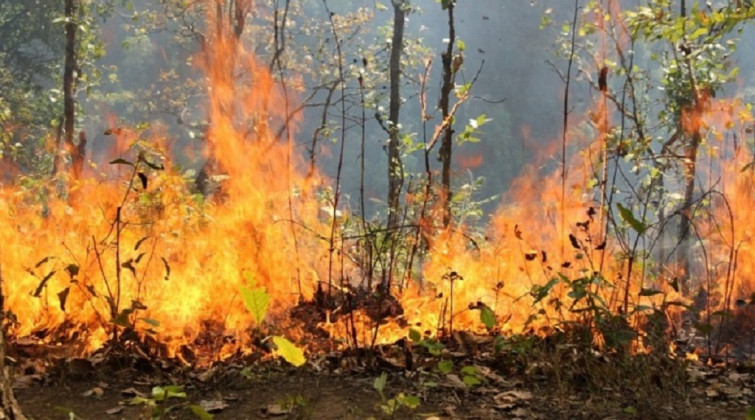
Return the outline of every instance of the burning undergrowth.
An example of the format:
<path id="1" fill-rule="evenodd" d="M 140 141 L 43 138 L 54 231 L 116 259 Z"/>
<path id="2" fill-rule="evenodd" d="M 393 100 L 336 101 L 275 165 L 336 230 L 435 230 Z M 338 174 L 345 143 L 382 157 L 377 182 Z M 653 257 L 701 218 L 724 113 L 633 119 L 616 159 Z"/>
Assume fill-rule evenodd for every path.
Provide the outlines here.
<path id="1" fill-rule="evenodd" d="M 734 314 L 724 311 L 738 298 L 749 308 L 753 301 L 745 263 L 751 251 L 748 201 L 752 196 L 752 173 L 739 173 L 751 155 L 726 151 L 710 158 L 723 168 L 723 190 L 715 200 L 701 200 L 711 223 L 697 225 L 710 250 L 696 250 L 708 259 L 698 264 L 705 281 L 694 282 L 716 297 L 698 305 L 682 296 L 677 273 L 636 246 L 638 240 L 664 223 L 634 212 L 630 205 L 606 203 L 605 189 L 591 184 L 605 150 L 607 125 L 584 123 L 592 134 L 570 144 L 576 152 L 565 170 L 545 174 L 533 166 L 517 180 L 485 230 L 465 226 L 437 227 L 433 208 L 410 226 L 417 235 L 376 229 L 352 234 L 358 218 L 343 205 L 336 208 L 327 183 L 319 174 L 307 173 L 290 141 L 282 141 L 268 128 L 273 121 L 290 121 L 288 95 L 230 33 L 218 33 L 200 59 L 208 80 L 207 174 L 219 188 L 210 199 L 193 190 L 193 180 L 172 165 L 166 139 L 115 126 L 106 133 L 118 146 L 106 162 L 91 165 L 80 179 L 67 178 L 5 186 L 0 193 L 0 253 L 11 337 L 63 344 L 74 354 L 86 355 L 113 344 L 129 342 L 153 357 L 174 357 L 188 364 L 204 364 L 234 356 L 270 352 L 270 337 L 285 336 L 314 352 L 335 348 L 364 348 L 383 343 L 444 339 L 470 349 L 483 343 L 499 350 L 515 345 L 508 337 L 561 337 L 616 353 L 667 352 L 669 336 L 682 325 L 681 311 L 694 312 L 693 326 L 709 339 L 714 327 L 741 321 L 746 308 Z M 716 112 L 735 116 L 720 131 L 747 123 L 740 107 L 712 104 L 695 118 L 714 128 Z M 239 68 L 252 76 L 239 85 L 235 77 Z M 595 120 L 606 117 L 606 110 L 597 110 Z M 728 220 L 724 228 L 713 220 Z"/>

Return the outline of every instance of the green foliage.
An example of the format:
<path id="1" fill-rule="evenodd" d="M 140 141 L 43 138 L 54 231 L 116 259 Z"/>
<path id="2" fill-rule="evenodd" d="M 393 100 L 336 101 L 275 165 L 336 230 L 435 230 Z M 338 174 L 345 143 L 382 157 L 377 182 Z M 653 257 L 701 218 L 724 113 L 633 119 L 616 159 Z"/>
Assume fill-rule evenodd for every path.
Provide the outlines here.
<path id="1" fill-rule="evenodd" d="M 167 415 L 172 412 L 187 405 L 185 401 L 187 397 L 182 386 L 174 385 L 169 385 L 165 386 L 154 386 L 149 397 L 136 396 L 127 402 L 131 405 L 143 405 L 150 408 L 152 419 L 163 419 Z M 199 405 L 188 404 L 188 408 L 197 418 L 204 420 L 210 420 L 214 417 Z"/>
<path id="2" fill-rule="evenodd" d="M 469 120 L 465 127 L 464 131 L 460 134 L 456 136 L 456 141 L 457 145 L 462 145 L 467 142 L 472 143 L 476 143 L 480 141 L 479 135 L 481 134 L 481 127 L 492 120 L 488 118 L 484 113 L 475 118 Z"/>
<path id="3" fill-rule="evenodd" d="M 296 367 L 300 367 L 306 363 L 306 359 L 302 350 L 284 337 L 280 336 L 273 336 L 272 339 L 277 349 L 276 353 L 282 357 L 287 362 Z"/>
<path id="4" fill-rule="evenodd" d="M 477 307 L 480 311 L 480 321 L 485 325 L 488 330 L 495 328 L 496 323 L 496 319 L 495 314 L 492 309 L 488 306 L 482 303 Z"/>
<path id="5" fill-rule="evenodd" d="M 264 287 L 252 288 L 242 287 L 241 286 L 241 292 L 242 298 L 246 307 L 252 315 L 258 325 L 261 324 L 265 317 L 269 306 L 269 296 Z"/>
<path id="6" fill-rule="evenodd" d="M 452 372 L 453 368 L 453 361 L 451 360 L 442 360 L 438 362 L 437 367 L 439 372 L 444 375 Z"/>
<path id="7" fill-rule="evenodd" d="M 266 316 L 270 301 L 270 298 L 264 287 L 249 288 L 241 286 L 241 292 L 242 298 L 246 307 L 253 316 L 259 325 Z M 287 362 L 296 367 L 300 367 L 307 362 L 302 349 L 298 347 L 286 338 L 281 336 L 272 336 L 272 340 L 276 348 L 276 353 Z M 246 278 L 253 286 L 255 282 L 253 278 Z"/>
<path id="8" fill-rule="evenodd" d="M 617 203 L 617 207 L 619 210 L 621 218 L 631 226 L 638 234 L 642 235 L 648 227 L 636 218 L 635 218 L 634 214 L 620 203 Z"/>
<path id="9" fill-rule="evenodd" d="M 378 377 L 374 379 L 373 388 L 377 391 L 381 398 L 382 402 L 377 405 L 380 410 L 385 414 L 391 416 L 396 416 L 399 411 L 403 408 L 409 410 L 413 410 L 419 407 L 420 403 L 420 399 L 417 397 L 412 395 L 408 395 L 402 392 L 398 393 L 394 398 L 387 398 L 385 394 L 385 388 L 387 383 L 388 375 L 384 372 Z"/>

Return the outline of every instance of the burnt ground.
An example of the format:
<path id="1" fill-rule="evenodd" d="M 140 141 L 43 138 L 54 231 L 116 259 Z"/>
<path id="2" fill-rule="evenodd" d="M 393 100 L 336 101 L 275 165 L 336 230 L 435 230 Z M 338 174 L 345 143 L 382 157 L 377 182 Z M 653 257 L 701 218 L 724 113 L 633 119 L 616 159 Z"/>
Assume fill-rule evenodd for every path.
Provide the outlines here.
<path id="1" fill-rule="evenodd" d="M 597 364 L 576 359 L 573 366 L 555 369 L 533 359 L 528 367 L 511 360 L 492 362 L 481 356 L 455 355 L 449 359 L 456 365 L 450 373 L 439 372 L 437 367 L 418 367 L 412 372 L 385 364 L 378 368 L 349 367 L 347 358 L 331 364 L 310 361 L 305 367 L 295 369 L 274 360 L 253 363 L 223 363 L 209 369 L 170 366 L 164 361 L 151 366 L 131 364 L 125 367 L 95 366 L 83 359 L 70 359 L 49 367 L 44 374 L 34 373 L 30 365 L 16 374 L 17 399 L 31 419 L 199 419 L 190 406 L 201 404 L 217 419 L 363 419 L 367 418 L 472 419 L 744 419 L 750 406 L 755 405 L 755 369 L 746 365 L 726 368 L 697 362 L 663 363 L 654 366 L 651 359 L 623 368 L 596 357 Z M 153 386 L 181 385 L 186 395 L 150 407 Z M 411 398 L 398 405 L 392 416 L 386 413 L 400 394 L 417 398 L 418 406 L 413 408 Z M 386 372 L 385 400 L 374 389 L 374 381 Z M 468 371 L 461 366 L 475 366 L 473 374 L 481 383 L 466 385 Z M 151 417 L 165 407 L 169 409 L 162 417 Z M 587 377 L 586 371 L 592 371 L 595 377 Z"/>

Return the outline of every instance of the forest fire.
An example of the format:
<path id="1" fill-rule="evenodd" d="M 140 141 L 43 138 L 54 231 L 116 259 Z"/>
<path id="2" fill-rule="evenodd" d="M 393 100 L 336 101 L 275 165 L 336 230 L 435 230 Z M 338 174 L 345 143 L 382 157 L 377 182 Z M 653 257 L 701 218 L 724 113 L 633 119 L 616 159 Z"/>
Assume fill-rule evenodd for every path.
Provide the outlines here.
<path id="1" fill-rule="evenodd" d="M 219 31 L 200 60 L 209 80 L 209 127 L 206 134 L 210 176 L 219 187 L 213 198 L 205 200 L 191 193 L 189 179 L 173 167 L 163 138 L 146 138 L 138 131 L 113 127 L 108 134 L 121 153 L 90 165 L 82 179 L 69 179 L 67 185 L 44 183 L 23 187 L 4 187 L 0 196 L 0 259 L 13 335 L 74 344 L 76 353 L 88 354 L 102 347 L 111 337 L 132 332 L 163 347 L 165 355 L 174 356 L 187 347 L 218 360 L 236 353 L 253 351 L 253 329 L 269 328 L 282 331 L 294 341 L 302 339 L 301 325 L 290 318 L 291 309 L 310 301 L 320 306 L 317 318 L 304 321 L 359 346 L 399 341 L 413 329 L 432 336 L 455 330 L 506 335 L 525 331 L 546 334 L 566 321 L 588 319 L 606 321 L 614 314 L 635 312 L 633 330 L 654 310 L 665 312 L 670 301 L 687 305 L 663 267 L 648 281 L 651 268 L 640 261 L 626 261 L 627 247 L 604 233 L 622 220 L 609 221 L 600 209 L 604 202 L 590 185 L 596 159 L 604 152 L 608 127 L 594 123 L 596 134 L 569 146 L 579 150 L 564 176 L 559 170 L 545 176 L 532 167 L 515 182 L 482 240 L 473 238 L 462 225 L 441 229 L 426 221 L 419 221 L 427 254 L 419 269 L 405 268 L 405 280 L 392 282 L 389 292 L 366 288 L 366 266 L 360 257 L 366 242 L 347 238 L 343 221 L 355 216 L 344 206 L 333 209 L 333 200 L 319 174 L 306 174 L 291 141 L 281 141 L 269 127 L 270 121 L 288 121 L 289 95 L 230 32 Z M 753 251 L 749 241 L 755 220 L 748 219 L 753 193 L 752 172 L 740 173 L 753 157 L 742 151 L 736 136 L 732 142 L 720 139 L 707 158 L 718 171 L 723 194 L 709 199 L 711 215 L 723 211 L 724 226 L 711 222 L 703 234 L 716 247 L 702 269 L 711 292 L 720 284 L 725 295 L 705 307 L 729 307 L 732 299 L 748 298 L 753 291 L 751 267 L 744 263 Z M 733 132 L 751 124 L 750 112 L 740 105 L 710 104 L 709 108 L 729 118 L 716 132 Z M 635 231 L 626 235 L 631 239 L 653 227 L 619 207 L 623 220 Z M 702 116 L 706 131 L 715 129 L 714 111 Z M 358 294 L 371 296 L 361 308 L 348 302 Z M 248 75 L 242 85 L 235 80 L 237 71 Z M 382 310 L 386 302 L 400 306 L 401 310 Z M 468 166 L 479 166 L 477 157 L 468 159 Z M 610 341 L 610 329 L 602 331 L 604 341 Z"/>

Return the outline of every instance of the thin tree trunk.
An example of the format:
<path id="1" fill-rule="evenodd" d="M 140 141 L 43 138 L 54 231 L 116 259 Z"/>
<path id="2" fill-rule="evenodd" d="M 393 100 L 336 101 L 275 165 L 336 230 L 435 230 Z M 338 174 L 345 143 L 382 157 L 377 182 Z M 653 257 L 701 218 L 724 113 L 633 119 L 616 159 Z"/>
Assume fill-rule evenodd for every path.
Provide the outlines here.
<path id="1" fill-rule="evenodd" d="M 74 137 L 75 113 L 75 99 L 74 94 L 75 88 L 77 63 L 76 62 L 76 32 L 77 28 L 75 16 L 77 7 L 76 0 L 65 0 L 64 9 L 64 15 L 66 19 L 65 30 L 66 43 L 65 48 L 65 56 L 63 82 L 64 107 L 63 118 L 63 139 L 58 136 L 56 152 L 53 164 L 53 174 L 62 170 L 62 153 L 73 155 L 78 155 L 73 139 Z"/>
<path id="2" fill-rule="evenodd" d="M 399 201 L 403 179 L 403 171 L 400 154 L 400 144 L 398 124 L 401 104 L 400 89 L 401 67 L 400 61 L 403 51 L 403 40 L 405 21 L 406 0 L 392 0 L 394 11 L 394 20 L 389 68 L 390 88 L 389 123 L 390 140 L 388 146 L 388 229 L 389 235 L 397 225 L 399 216 Z"/>
<path id="3" fill-rule="evenodd" d="M 701 135 L 698 129 L 692 135 L 691 143 L 687 146 L 685 154 L 684 171 L 684 193 L 678 239 L 679 243 L 678 254 L 678 264 L 682 271 L 682 275 L 680 283 L 683 295 L 688 296 L 690 291 L 691 261 L 691 255 L 690 232 L 692 225 L 693 214 L 692 209 L 694 202 L 694 195 L 696 168 L 698 151 L 701 140 Z"/>
<path id="4" fill-rule="evenodd" d="M 454 8 L 455 0 L 450 0 L 447 7 L 448 13 L 449 39 L 446 51 L 441 55 L 443 72 L 442 79 L 441 93 L 439 106 L 441 110 L 443 121 L 447 121 L 449 117 L 450 113 L 449 107 L 450 97 L 454 87 L 455 71 L 453 64 L 453 52 L 455 41 Z M 449 123 L 445 127 L 439 152 L 439 157 L 442 165 L 441 174 L 442 189 L 441 195 L 443 214 L 442 221 L 443 227 L 447 227 L 450 223 L 451 219 L 451 212 L 450 205 L 452 192 L 451 191 L 451 177 L 450 177 L 452 154 L 453 138 L 453 124 Z"/>
<path id="5" fill-rule="evenodd" d="M 695 180 L 698 150 L 702 140 L 701 130 L 699 123 L 703 110 L 705 99 L 701 93 L 690 57 L 685 54 L 683 62 L 686 66 L 693 99 L 693 108 L 689 110 L 690 114 L 688 124 L 685 128 L 683 120 L 680 126 L 680 132 L 685 133 L 691 132 L 689 143 L 685 148 L 684 163 L 684 193 L 678 239 L 679 243 L 677 262 L 682 271 L 680 282 L 683 296 L 688 296 L 690 291 L 691 261 L 691 244 L 690 231 L 692 227 Z M 686 1 L 682 0 L 680 7 L 680 17 L 687 18 Z"/>

